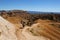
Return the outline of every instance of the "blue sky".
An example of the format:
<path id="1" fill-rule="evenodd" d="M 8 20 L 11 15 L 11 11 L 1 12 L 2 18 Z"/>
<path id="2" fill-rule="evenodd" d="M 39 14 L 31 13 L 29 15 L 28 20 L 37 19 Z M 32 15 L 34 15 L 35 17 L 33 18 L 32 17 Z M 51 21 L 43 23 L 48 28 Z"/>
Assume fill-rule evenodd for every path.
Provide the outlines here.
<path id="1" fill-rule="evenodd" d="M 15 9 L 24 10 L 33 11 L 37 11 L 50 12 L 60 12 L 60 0 L 0 0 L 0 10 L 11 10 Z"/>

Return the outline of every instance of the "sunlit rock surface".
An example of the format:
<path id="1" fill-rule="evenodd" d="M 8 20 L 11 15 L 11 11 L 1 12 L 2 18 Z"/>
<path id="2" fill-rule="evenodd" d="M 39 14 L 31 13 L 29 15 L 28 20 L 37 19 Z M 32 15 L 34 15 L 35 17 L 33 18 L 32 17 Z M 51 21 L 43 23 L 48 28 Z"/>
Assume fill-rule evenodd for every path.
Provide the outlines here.
<path id="1" fill-rule="evenodd" d="M 0 40 L 17 40 L 17 38 L 15 34 L 15 30 L 16 32 L 14 25 L 4 19 L 0 16 L 0 32 L 1 30 L 0 35 Z"/>

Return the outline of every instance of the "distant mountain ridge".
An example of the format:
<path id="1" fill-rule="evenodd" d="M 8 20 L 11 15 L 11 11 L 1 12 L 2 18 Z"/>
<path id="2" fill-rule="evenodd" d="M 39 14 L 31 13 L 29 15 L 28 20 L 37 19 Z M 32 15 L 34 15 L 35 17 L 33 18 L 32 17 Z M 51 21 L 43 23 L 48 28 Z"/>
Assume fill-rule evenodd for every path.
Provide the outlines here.
<path id="1" fill-rule="evenodd" d="M 32 14 L 37 14 L 35 13 L 40 14 L 48 14 L 52 13 L 57 14 L 55 13 L 60 14 L 60 12 L 46 12 L 34 11 L 26 11 Z"/>
<path id="2" fill-rule="evenodd" d="M 24 12 L 22 11 L 27 12 L 31 14 L 49 14 L 53 13 L 56 14 L 60 14 L 60 12 L 47 12 L 35 11 L 30 11 L 18 10 L 0 10 L 0 12 Z"/>

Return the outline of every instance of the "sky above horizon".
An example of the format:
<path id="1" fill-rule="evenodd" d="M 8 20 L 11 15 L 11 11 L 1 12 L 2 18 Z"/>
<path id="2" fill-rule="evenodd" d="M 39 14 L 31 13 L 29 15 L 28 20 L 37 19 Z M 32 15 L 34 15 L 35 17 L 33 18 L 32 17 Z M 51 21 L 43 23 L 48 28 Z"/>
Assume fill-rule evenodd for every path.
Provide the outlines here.
<path id="1" fill-rule="evenodd" d="M 13 9 L 19 10 L 23 10 L 32 11 L 36 11 L 49 12 L 60 12 L 60 0 L 0 0 L 0 10 L 15 10 Z"/>

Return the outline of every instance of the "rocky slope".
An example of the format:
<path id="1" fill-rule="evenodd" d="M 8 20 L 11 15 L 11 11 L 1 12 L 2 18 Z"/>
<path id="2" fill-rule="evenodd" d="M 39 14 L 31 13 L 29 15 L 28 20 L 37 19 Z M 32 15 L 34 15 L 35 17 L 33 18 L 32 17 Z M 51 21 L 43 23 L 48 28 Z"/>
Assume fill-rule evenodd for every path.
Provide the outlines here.
<path id="1" fill-rule="evenodd" d="M 30 26 L 26 26 L 22 29 L 19 27 L 18 27 L 5 19 L 4 18 L 0 16 L 0 40 L 60 40 L 60 28 L 56 27 L 53 25 L 51 25 L 52 22 L 48 20 L 41 20 L 37 20 L 37 23 L 39 21 L 39 23 L 34 24 Z M 21 27 L 24 27 L 21 25 L 20 23 Z M 59 24 L 58 22 L 57 24 Z M 50 23 L 47 23 L 48 22 Z M 54 22 L 53 21 L 53 23 L 54 23 Z"/>
<path id="2" fill-rule="evenodd" d="M 42 36 L 35 36 L 31 34 L 26 25 L 26 28 L 22 29 L 18 29 L 11 23 L 6 20 L 0 16 L 0 40 L 47 40 L 49 39 Z"/>

